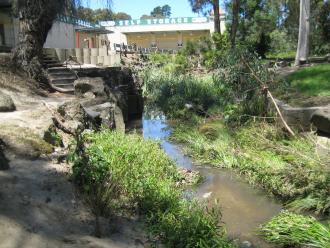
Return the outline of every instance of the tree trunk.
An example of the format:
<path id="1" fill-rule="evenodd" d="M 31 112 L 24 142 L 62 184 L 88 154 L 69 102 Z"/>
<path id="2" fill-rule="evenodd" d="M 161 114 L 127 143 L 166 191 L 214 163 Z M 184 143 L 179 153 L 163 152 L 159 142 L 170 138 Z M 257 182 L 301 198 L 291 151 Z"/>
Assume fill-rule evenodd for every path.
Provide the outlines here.
<path id="1" fill-rule="evenodd" d="M 232 19 L 231 36 L 231 43 L 232 47 L 235 47 L 236 40 L 236 36 L 239 22 L 239 14 L 240 0 L 233 0 L 232 5 Z"/>
<path id="2" fill-rule="evenodd" d="M 214 18 L 214 32 L 217 33 L 221 33 L 220 20 L 220 7 L 219 0 L 213 0 L 213 4 Z"/>
<path id="3" fill-rule="evenodd" d="M 46 40 L 48 32 L 51 28 L 53 23 L 64 4 L 64 0 L 49 1 L 39 0 L 27 0 L 25 1 L 18 1 L 15 12 L 18 14 L 20 23 L 19 42 L 15 49 L 13 56 L 13 62 L 16 67 L 26 72 L 29 77 L 35 79 L 41 83 L 46 83 L 46 79 L 42 64 L 42 54 L 43 46 Z"/>
<path id="4" fill-rule="evenodd" d="M 309 50 L 309 44 L 310 24 L 310 0 L 300 0 L 300 12 L 299 29 L 299 33 L 297 51 L 296 55 L 295 64 L 297 66 L 304 63 L 308 60 Z"/>

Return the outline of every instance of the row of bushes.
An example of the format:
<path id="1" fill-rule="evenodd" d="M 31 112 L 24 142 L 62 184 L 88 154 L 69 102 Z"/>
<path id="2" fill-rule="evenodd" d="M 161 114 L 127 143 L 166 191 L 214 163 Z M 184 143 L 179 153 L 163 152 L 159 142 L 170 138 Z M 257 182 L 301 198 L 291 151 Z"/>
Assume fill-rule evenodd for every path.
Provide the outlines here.
<path id="1" fill-rule="evenodd" d="M 180 177 L 174 164 L 160 148 L 158 143 L 143 138 L 136 134 L 126 135 L 111 131 L 102 131 L 98 133 L 85 133 L 78 141 L 77 147 L 73 157 L 73 173 L 75 181 L 92 202 L 96 216 L 101 215 L 131 214 L 137 213 L 144 216 L 152 234 L 160 238 L 160 241 L 169 247 L 232 247 L 231 243 L 225 238 L 223 228 L 219 226 L 220 211 L 216 208 L 209 208 L 204 204 L 193 200 L 189 201 L 182 198 L 182 189 L 176 185 Z"/>

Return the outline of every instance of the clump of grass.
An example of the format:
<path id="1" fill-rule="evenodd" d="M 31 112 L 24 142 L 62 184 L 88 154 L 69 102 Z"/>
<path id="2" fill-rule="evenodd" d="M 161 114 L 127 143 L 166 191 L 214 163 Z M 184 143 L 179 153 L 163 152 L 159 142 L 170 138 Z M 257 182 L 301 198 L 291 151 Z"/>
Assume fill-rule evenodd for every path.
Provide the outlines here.
<path id="1" fill-rule="evenodd" d="M 177 186 L 182 178 L 178 173 L 174 162 L 169 159 L 156 142 L 144 139 L 136 134 L 126 135 L 110 131 L 102 131 L 98 133 L 85 133 L 82 139 L 78 139 L 74 160 L 73 173 L 75 180 L 87 194 L 97 196 L 94 192 L 97 185 L 104 185 L 104 182 L 111 181 L 111 187 L 106 187 L 107 197 L 98 197 L 97 206 L 106 206 L 116 213 L 120 212 L 126 214 L 139 213 L 145 216 L 150 229 L 153 234 L 161 238 L 161 241 L 169 247 L 219 247 L 218 244 L 224 244 L 220 247 L 232 247 L 231 243 L 224 237 L 222 228 L 218 226 L 220 213 L 218 209 L 208 208 L 200 202 L 189 201 L 182 198 L 182 189 Z M 103 199 L 107 203 L 102 203 Z"/>
<path id="2" fill-rule="evenodd" d="M 299 245 L 318 248 L 330 248 L 330 228 L 321 224 L 314 218 L 296 214 L 284 211 L 269 222 L 265 224 L 260 228 L 260 232 L 261 236 L 265 238 L 268 242 L 280 245 L 286 245 L 291 247 L 295 245 Z"/>
<path id="3" fill-rule="evenodd" d="M 330 161 L 320 158 L 315 155 L 315 145 L 314 137 L 311 135 L 304 136 L 300 135 L 294 138 L 288 138 L 284 132 L 273 124 L 262 122 L 255 122 L 234 129 L 226 127 L 222 124 L 207 124 L 207 126 L 212 126 L 212 131 L 215 135 L 210 138 L 208 133 L 201 132 L 204 123 L 196 126 L 182 124 L 174 129 L 170 138 L 175 142 L 182 143 L 186 152 L 200 162 L 212 165 L 217 167 L 232 168 L 242 175 L 250 184 L 258 186 L 288 203 L 287 207 L 297 211 L 313 211 L 318 214 L 327 215 L 330 213 L 330 176 L 329 167 Z"/>

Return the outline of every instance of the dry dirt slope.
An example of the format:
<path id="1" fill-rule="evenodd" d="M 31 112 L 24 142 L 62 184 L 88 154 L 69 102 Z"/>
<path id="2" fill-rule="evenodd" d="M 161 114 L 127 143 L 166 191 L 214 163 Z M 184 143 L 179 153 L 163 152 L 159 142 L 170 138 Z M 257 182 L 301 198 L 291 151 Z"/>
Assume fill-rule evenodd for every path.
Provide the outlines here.
<path id="1" fill-rule="evenodd" d="M 35 144 L 39 144 L 44 132 L 51 123 L 51 115 L 47 109 L 42 103 L 43 100 L 55 108 L 59 104 L 71 98 L 67 96 L 55 94 L 50 95 L 40 94 L 40 90 L 36 88 L 34 82 L 28 82 L 21 76 L 9 70 L 0 64 L 0 90 L 12 96 L 18 111 L 7 113 L 0 113 L 0 135 L 11 145 L 10 170 L 0 171 L 0 248 L 7 248 L 88 247 L 92 248 L 105 247 L 121 248 L 126 247 L 142 247 L 145 240 L 142 226 L 138 221 L 122 219 L 110 220 L 102 219 L 103 239 L 93 238 L 94 224 L 94 218 L 89 209 L 79 197 L 69 179 L 70 166 L 66 164 L 59 164 L 46 157 L 31 160 L 31 151 L 43 150 L 41 146 L 31 147 Z"/>

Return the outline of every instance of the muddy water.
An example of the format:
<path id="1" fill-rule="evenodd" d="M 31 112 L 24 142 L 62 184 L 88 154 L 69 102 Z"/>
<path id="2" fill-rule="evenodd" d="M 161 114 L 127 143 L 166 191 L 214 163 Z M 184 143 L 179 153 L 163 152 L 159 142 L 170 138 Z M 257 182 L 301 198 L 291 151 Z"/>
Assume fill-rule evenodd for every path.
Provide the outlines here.
<path id="1" fill-rule="evenodd" d="M 205 179 L 203 183 L 197 188 L 195 193 L 197 197 L 202 198 L 208 197 L 219 200 L 222 210 L 222 220 L 225 224 L 228 234 L 232 238 L 238 239 L 241 241 L 248 241 L 256 247 L 271 247 L 262 241 L 256 234 L 256 230 L 260 224 L 265 222 L 275 215 L 279 213 L 282 207 L 271 198 L 261 191 L 253 188 L 232 172 L 227 170 L 195 165 L 190 159 L 182 153 L 180 147 L 167 141 L 167 138 L 170 133 L 170 129 L 168 127 L 164 116 L 152 117 L 143 117 L 142 126 L 143 136 L 148 139 L 156 139 L 161 141 L 161 145 L 164 151 L 176 162 L 178 166 L 199 171 Z"/>

